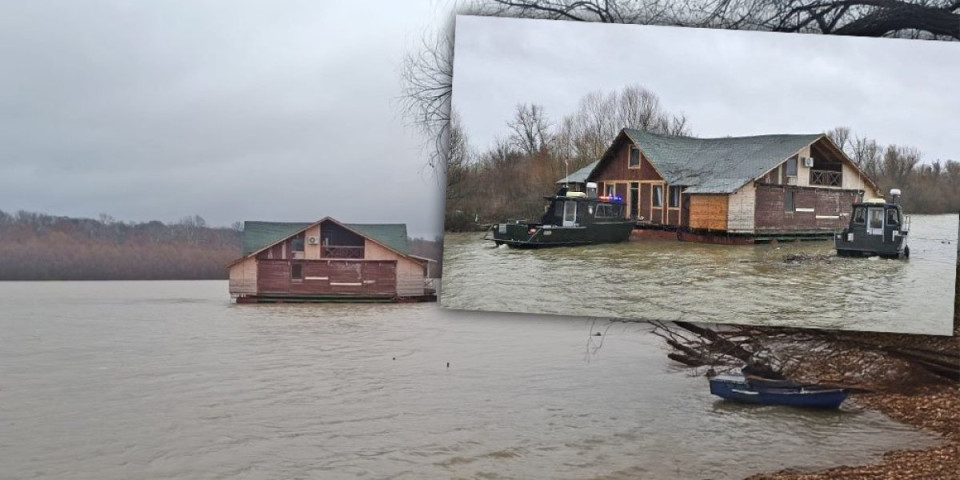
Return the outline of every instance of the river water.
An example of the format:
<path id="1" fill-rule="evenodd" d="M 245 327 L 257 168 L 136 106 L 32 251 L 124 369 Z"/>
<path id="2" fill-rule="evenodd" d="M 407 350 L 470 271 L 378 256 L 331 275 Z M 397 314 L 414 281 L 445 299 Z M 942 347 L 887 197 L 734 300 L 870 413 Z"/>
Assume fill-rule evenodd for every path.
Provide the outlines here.
<path id="1" fill-rule="evenodd" d="M 874 461 L 884 450 L 934 444 L 933 436 L 851 406 L 837 413 L 725 404 L 708 395 L 705 379 L 692 377 L 665 359 L 665 350 L 644 324 L 602 324 L 580 318 L 445 311 L 432 304 L 384 305 L 231 305 L 226 282 L 74 282 L 0 283 L 0 477 L 7 479 L 91 479 L 522 478 L 733 478 L 788 467 L 818 467 Z"/>
<path id="2" fill-rule="evenodd" d="M 640 240 L 614 244 L 534 250 L 517 250 L 482 240 L 482 233 L 444 235 L 444 260 L 441 305 L 456 309 L 626 318 L 823 328 L 943 335 L 951 335 L 957 254 L 958 215 L 913 215 L 909 244 L 912 253 L 909 261 L 834 257 L 826 261 L 785 262 L 787 255 L 835 255 L 832 241 L 726 246 L 664 240 Z"/>

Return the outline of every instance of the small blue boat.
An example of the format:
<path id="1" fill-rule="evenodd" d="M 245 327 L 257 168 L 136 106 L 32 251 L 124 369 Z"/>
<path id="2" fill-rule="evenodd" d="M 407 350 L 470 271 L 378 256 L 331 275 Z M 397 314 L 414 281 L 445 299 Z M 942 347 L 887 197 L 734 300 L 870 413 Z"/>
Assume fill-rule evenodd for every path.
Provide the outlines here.
<path id="1" fill-rule="evenodd" d="M 717 375 L 709 379 L 711 393 L 725 399 L 747 403 L 769 405 L 778 405 L 830 409 L 836 409 L 848 397 L 849 389 L 821 386 L 814 384 L 799 384 L 787 381 L 774 381 L 750 378 L 740 375 Z"/>

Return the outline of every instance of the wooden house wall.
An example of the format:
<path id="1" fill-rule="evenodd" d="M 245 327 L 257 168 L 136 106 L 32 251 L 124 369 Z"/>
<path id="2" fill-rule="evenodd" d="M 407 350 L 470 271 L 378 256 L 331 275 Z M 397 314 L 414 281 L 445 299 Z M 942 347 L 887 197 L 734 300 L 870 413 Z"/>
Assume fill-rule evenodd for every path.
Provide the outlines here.
<path id="1" fill-rule="evenodd" d="M 365 259 L 370 260 L 388 260 L 396 262 L 397 266 L 396 276 L 397 294 L 402 297 L 415 296 L 420 296 L 424 295 L 426 267 L 422 262 L 400 255 L 368 239 L 367 238 L 365 248 Z"/>
<path id="2" fill-rule="evenodd" d="M 880 192 L 871 185 L 867 180 L 864 174 L 860 172 L 852 165 L 844 163 L 842 173 L 842 181 L 843 189 L 848 190 L 859 190 L 864 192 L 863 199 L 879 198 L 883 198 Z"/>
<path id="3" fill-rule="evenodd" d="M 248 257 L 241 261 L 232 265 L 229 269 L 229 293 L 238 295 L 245 294 L 256 294 L 257 290 L 257 266 L 256 259 L 252 257 Z"/>
<path id="4" fill-rule="evenodd" d="M 289 295 L 293 296 L 324 295 L 338 295 L 391 296 L 396 294 L 396 261 L 332 260 L 260 260 L 258 264 L 257 289 L 259 295 Z M 302 265 L 302 279 L 291 278 L 293 262 Z"/>
<path id="5" fill-rule="evenodd" d="M 696 230 L 708 230 L 725 231 L 727 228 L 728 212 L 728 196 L 721 194 L 693 194 L 688 196 L 690 208 L 689 219 L 689 228 Z"/>
<path id="6" fill-rule="evenodd" d="M 617 141 L 613 151 L 610 156 L 604 159 L 589 179 L 601 185 L 601 191 L 606 192 L 607 185 L 614 185 L 616 194 L 622 197 L 627 208 L 623 210 L 625 216 L 641 217 L 647 221 L 657 224 L 680 225 L 680 214 L 679 209 L 669 215 L 668 206 L 668 186 L 659 174 L 641 149 L 639 167 L 630 168 L 629 164 L 630 150 L 634 143 L 627 138 L 622 136 Z M 661 207 L 652 207 L 652 185 L 661 185 L 664 191 L 663 200 Z M 637 206 L 637 211 L 631 211 L 632 202 L 630 184 L 639 183 Z"/>
<path id="7" fill-rule="evenodd" d="M 622 182 L 652 180 L 663 180 L 641 150 L 640 157 L 640 167 L 629 168 L 629 157 L 630 147 L 634 144 L 628 139 L 622 136 L 618 141 L 611 158 L 604 159 L 590 177 L 590 181 L 599 182 L 617 181 Z"/>
<path id="8" fill-rule="evenodd" d="M 321 247 L 320 243 L 321 235 L 321 225 L 317 224 L 310 227 L 304 232 L 306 240 L 312 237 L 317 239 L 317 244 L 310 244 L 309 242 L 305 242 L 305 259 L 312 260 L 317 260 L 321 258 Z"/>
<path id="9" fill-rule="evenodd" d="M 669 208 L 668 211 L 668 215 L 666 223 L 670 225 L 681 225 L 681 208 Z"/>
<path id="10" fill-rule="evenodd" d="M 646 219 L 651 219 L 652 215 L 652 185 L 649 183 L 641 183 L 640 188 L 639 215 Z"/>
<path id="11" fill-rule="evenodd" d="M 755 212 L 756 204 L 756 190 L 753 181 L 728 196 L 727 231 L 733 233 L 753 233 L 754 229 Z"/>
<path id="12" fill-rule="evenodd" d="M 859 195 L 856 191 L 825 188 L 799 187 L 760 184 L 756 188 L 756 198 L 755 229 L 756 233 L 771 233 L 775 232 L 790 233 L 811 233 L 837 230 L 845 226 L 849 221 L 852 205 Z M 785 211 L 785 198 L 787 190 L 795 192 L 794 211 Z"/>

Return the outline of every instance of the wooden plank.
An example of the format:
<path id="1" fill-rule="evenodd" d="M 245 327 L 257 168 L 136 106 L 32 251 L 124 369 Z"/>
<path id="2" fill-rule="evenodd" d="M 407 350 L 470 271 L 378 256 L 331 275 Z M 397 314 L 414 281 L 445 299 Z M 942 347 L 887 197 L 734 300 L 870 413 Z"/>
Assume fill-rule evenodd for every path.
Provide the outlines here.
<path id="1" fill-rule="evenodd" d="M 689 218 L 689 225 L 691 229 L 715 230 L 724 231 L 727 229 L 727 224 L 728 202 L 727 195 L 713 194 L 691 194 L 689 198 L 690 211 Z"/>

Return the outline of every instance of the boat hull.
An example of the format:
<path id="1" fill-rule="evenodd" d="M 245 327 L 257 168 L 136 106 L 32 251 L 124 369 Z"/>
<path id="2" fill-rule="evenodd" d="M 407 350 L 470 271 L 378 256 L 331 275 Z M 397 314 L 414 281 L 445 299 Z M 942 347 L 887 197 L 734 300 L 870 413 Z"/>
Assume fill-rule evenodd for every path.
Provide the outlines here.
<path id="1" fill-rule="evenodd" d="M 825 388 L 813 386 L 778 387 L 751 384 L 741 377 L 717 377 L 709 379 L 711 393 L 727 400 L 753 404 L 770 405 L 777 405 L 809 408 L 832 409 L 838 408 L 847 397 L 849 393 L 847 389 Z"/>
<path id="2" fill-rule="evenodd" d="M 878 235 L 868 235 L 858 232 L 850 232 L 846 230 L 835 236 L 835 246 L 838 256 L 855 257 L 865 257 L 876 256 L 896 259 L 909 257 L 909 248 L 906 241 L 906 235 L 896 237 L 885 242 L 883 237 Z"/>
<path id="3" fill-rule="evenodd" d="M 584 226 L 575 226 L 567 227 L 526 223 L 506 223 L 493 225 L 485 238 L 494 242 L 498 245 L 504 244 L 514 248 L 537 248 L 584 245 L 606 243 L 616 243 L 628 240 L 634 227 L 633 221 L 617 221 L 615 222 L 597 222 Z"/>

